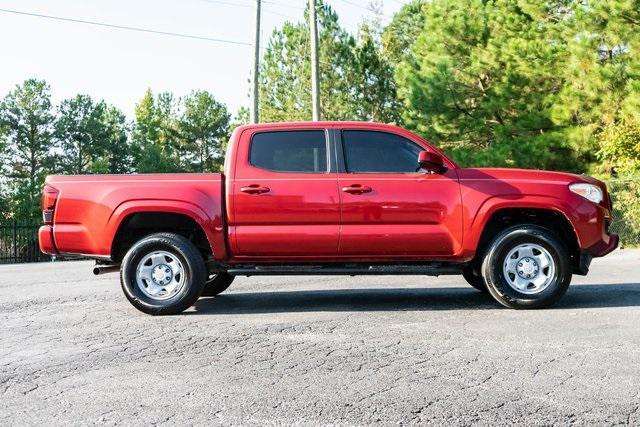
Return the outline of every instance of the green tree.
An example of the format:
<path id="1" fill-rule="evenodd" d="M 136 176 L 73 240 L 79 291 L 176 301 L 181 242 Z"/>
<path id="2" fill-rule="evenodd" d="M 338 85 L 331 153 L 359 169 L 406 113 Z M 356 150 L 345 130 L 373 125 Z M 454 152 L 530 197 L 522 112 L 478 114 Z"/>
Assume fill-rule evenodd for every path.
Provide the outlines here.
<path id="1" fill-rule="evenodd" d="M 399 91 L 407 106 L 404 118 L 406 125 L 432 140 L 445 146 L 463 163 L 488 164 L 576 170 L 580 167 L 567 140 L 565 129 L 553 121 L 551 111 L 564 81 L 561 73 L 568 53 L 564 40 L 562 8 L 552 2 L 501 0 L 491 1 L 435 0 L 423 8 L 425 24 L 412 50 L 398 67 Z"/>
<path id="2" fill-rule="evenodd" d="M 392 64 L 397 64 L 408 59 L 412 54 L 414 45 L 419 36 L 425 29 L 425 14 L 422 8 L 427 4 L 425 0 L 414 0 L 405 4 L 393 17 L 391 21 L 383 30 L 381 40 L 383 51 Z"/>
<path id="3" fill-rule="evenodd" d="M 273 31 L 260 65 L 260 119 L 265 122 L 311 120 L 311 112 L 309 38 L 309 28 L 307 24 L 308 11 L 305 11 L 305 20 L 299 23 L 285 22 L 282 27 Z M 319 38 L 319 66 L 321 78 L 321 109 L 324 120 L 332 118 L 344 111 L 345 99 L 349 95 L 344 84 L 346 79 L 344 75 L 345 66 L 353 60 L 352 51 L 347 47 L 355 44 L 353 38 L 338 26 L 337 16 L 329 6 L 318 4 Z"/>
<path id="4" fill-rule="evenodd" d="M 3 121 L 0 115 L 0 160 L 2 160 L 2 164 L 4 164 L 4 160 L 7 155 L 7 143 L 9 130 L 8 128 L 8 124 Z M 2 107 L 2 101 L 0 101 L 0 107 Z"/>
<path id="5" fill-rule="evenodd" d="M 194 91 L 183 100 L 184 110 L 180 118 L 179 124 L 180 134 L 183 140 L 181 147 L 182 154 L 181 159 L 186 171 L 203 172 L 216 172 L 220 170 L 224 159 L 224 147 L 229 136 L 230 116 L 225 105 L 217 102 L 211 94 L 205 91 Z"/>
<path id="6" fill-rule="evenodd" d="M 101 160 L 108 148 L 109 141 L 106 127 L 105 118 L 107 107 L 103 101 L 95 103 L 89 95 L 76 95 L 74 98 L 63 100 L 58 108 L 58 118 L 55 125 L 55 137 L 57 141 L 57 146 L 61 153 L 58 157 L 59 165 L 63 173 L 77 174 L 105 172 L 104 164 Z"/>
<path id="7" fill-rule="evenodd" d="M 0 185 L 0 190 L 2 190 L 2 194 L 0 196 L 0 221 L 3 220 L 8 219 L 11 215 L 11 213 L 9 205 L 9 199 L 7 196 L 6 192 L 8 188 L 6 185 L 2 185 L 1 187 Z"/>
<path id="8" fill-rule="evenodd" d="M 51 106 L 49 85 L 45 81 L 30 79 L 19 85 L 4 98 L 0 104 L 0 122 L 5 130 L 6 151 L 2 171 L 7 180 L 7 189 L 10 196 L 8 204 L 13 216 L 20 218 L 38 218 L 40 214 L 39 208 L 40 194 L 44 178 L 52 166 L 51 150 L 53 146 L 53 127 L 55 118 Z"/>
<path id="9" fill-rule="evenodd" d="M 114 174 L 121 174 L 130 172 L 132 160 L 131 151 L 131 145 L 129 141 L 128 128 L 126 117 L 118 108 L 111 106 L 105 109 L 102 119 L 102 125 L 104 129 L 106 146 L 101 161 L 102 165 L 100 169 L 107 173 Z"/>
<path id="10" fill-rule="evenodd" d="M 4 170 L 2 170 L 2 176 L 0 176 L 0 220 L 7 218 L 9 215 L 9 200 L 7 194 L 8 192 L 7 181 Z M 5 123 L 4 124 L 0 118 L 0 164 L 4 164 L 8 161 L 7 144 L 7 129 Z M 0 109 L 0 115 L 2 114 Z"/>
<path id="11" fill-rule="evenodd" d="M 555 121 L 573 129 L 575 134 L 579 138 L 580 148 L 586 153 L 583 159 L 585 163 L 597 161 L 593 154 L 599 151 L 598 144 L 605 141 L 603 137 L 615 135 L 611 131 L 617 122 L 640 117 L 640 27 L 640 1 L 604 0 L 606 1 L 571 2 L 571 19 L 566 20 L 566 42 L 571 55 L 566 67 L 564 67 L 565 83 L 560 92 L 560 97 L 553 110 Z"/>
<path id="12" fill-rule="evenodd" d="M 365 23 L 360 29 L 360 38 L 355 49 L 355 60 L 353 64 L 353 74 L 349 79 L 352 86 L 354 101 L 351 105 L 351 113 L 352 118 L 360 120 L 384 122 L 400 122 L 400 114 L 402 106 L 396 95 L 396 87 L 393 68 L 383 55 L 375 36 L 374 31 Z"/>
<path id="13" fill-rule="evenodd" d="M 132 139 L 133 167 L 136 172 L 144 173 L 155 172 L 180 172 L 180 165 L 179 149 L 180 145 L 180 133 L 178 127 L 177 103 L 171 93 L 161 93 L 155 98 L 150 90 L 148 90 L 136 106 L 135 113 L 135 123 L 133 129 Z"/>
<path id="14" fill-rule="evenodd" d="M 637 119 L 625 118 L 618 122 L 610 124 L 604 128 L 602 132 L 598 135 L 599 139 L 600 149 L 599 153 L 601 162 L 601 168 L 605 169 L 603 172 L 612 174 L 618 176 L 634 176 L 640 179 L 640 116 Z"/>
<path id="15" fill-rule="evenodd" d="M 605 0 L 597 1 L 574 2 L 574 17 L 567 26 L 569 48 L 572 53 L 571 63 L 566 68 L 567 80 L 562 92 L 563 102 L 557 110 L 558 118 L 580 124 L 596 123 L 601 128 L 610 124 L 625 116 L 636 116 L 640 115 L 640 41 L 640 0 Z"/>
<path id="16" fill-rule="evenodd" d="M 326 120 L 392 120 L 396 117 L 393 73 L 379 51 L 379 44 L 369 31 L 364 31 L 360 42 L 340 26 L 337 15 L 329 5 L 319 3 L 318 8 L 319 33 L 320 91 L 322 118 Z M 280 28 L 273 31 L 261 63 L 260 94 L 260 118 L 265 122 L 282 121 L 311 120 L 311 112 L 309 38 L 309 30 L 306 18 L 304 22 L 295 23 L 287 22 Z"/>
<path id="17" fill-rule="evenodd" d="M 248 108 L 243 106 L 244 107 L 240 107 L 234 116 L 230 125 L 230 131 L 232 132 L 236 128 L 242 125 L 248 124 L 250 120 L 250 112 Z"/>

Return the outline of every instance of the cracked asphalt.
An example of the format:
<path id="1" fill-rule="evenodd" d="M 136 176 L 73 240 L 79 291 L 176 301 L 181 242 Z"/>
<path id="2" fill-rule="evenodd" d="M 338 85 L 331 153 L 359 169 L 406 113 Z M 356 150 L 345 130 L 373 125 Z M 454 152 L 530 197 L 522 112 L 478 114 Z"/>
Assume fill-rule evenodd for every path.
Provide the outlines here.
<path id="1" fill-rule="evenodd" d="M 589 277 L 576 276 L 562 303 L 549 310 L 519 311 L 504 309 L 457 277 L 382 276 L 354 277 L 238 277 L 228 292 L 219 297 L 202 299 L 184 315 L 152 318 L 133 309 L 121 293 L 117 273 L 96 277 L 91 274 L 91 261 L 0 266 L 0 425 L 70 424 L 238 424 L 249 425 L 298 424 L 477 424 L 640 424 L 640 250 L 624 250 L 594 261 Z"/>

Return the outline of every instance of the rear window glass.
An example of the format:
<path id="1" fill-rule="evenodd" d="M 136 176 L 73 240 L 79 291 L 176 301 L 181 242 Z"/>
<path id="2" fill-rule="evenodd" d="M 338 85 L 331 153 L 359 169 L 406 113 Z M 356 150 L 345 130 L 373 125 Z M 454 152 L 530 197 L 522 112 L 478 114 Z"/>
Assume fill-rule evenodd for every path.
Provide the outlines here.
<path id="1" fill-rule="evenodd" d="M 314 130 L 312 131 L 283 131 L 258 133 L 253 136 L 250 149 L 250 164 L 265 169 L 282 172 L 299 172 L 324 173 L 328 171 L 327 148 L 324 130 Z"/>

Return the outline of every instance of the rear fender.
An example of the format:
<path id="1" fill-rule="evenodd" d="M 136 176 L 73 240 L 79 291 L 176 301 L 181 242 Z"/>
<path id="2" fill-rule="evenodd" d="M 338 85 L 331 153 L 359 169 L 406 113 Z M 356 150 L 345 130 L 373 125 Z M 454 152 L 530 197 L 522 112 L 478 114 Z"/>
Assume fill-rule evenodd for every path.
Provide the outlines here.
<path id="1" fill-rule="evenodd" d="M 113 244 L 116 233 L 126 218 L 133 214 L 140 213 L 168 213 L 181 214 L 189 217 L 195 221 L 203 230 L 216 260 L 223 260 L 227 258 L 227 252 L 224 235 L 224 229 L 221 218 L 212 219 L 198 206 L 189 202 L 173 200 L 150 200 L 129 200 L 121 204 L 114 210 L 105 227 L 105 233 L 107 237 L 107 241 Z M 112 248 L 108 248 L 110 254 Z"/>

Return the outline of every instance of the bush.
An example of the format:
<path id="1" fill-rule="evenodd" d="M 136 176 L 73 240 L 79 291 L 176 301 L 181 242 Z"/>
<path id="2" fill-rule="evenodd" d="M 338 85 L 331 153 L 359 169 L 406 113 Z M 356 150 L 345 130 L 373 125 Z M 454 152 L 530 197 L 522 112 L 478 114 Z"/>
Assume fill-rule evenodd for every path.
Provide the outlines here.
<path id="1" fill-rule="evenodd" d="M 614 179 L 607 182 L 613 202 L 613 223 L 611 227 L 611 231 L 620 234 L 621 246 L 640 246 L 640 175 L 636 176 L 631 176 L 625 179 Z"/>
<path id="2" fill-rule="evenodd" d="M 631 175 L 637 179 L 640 175 L 640 121 L 633 119 L 624 119 L 616 123 L 608 126 L 599 135 L 601 167 L 605 168 L 622 176 L 627 176 Z"/>

